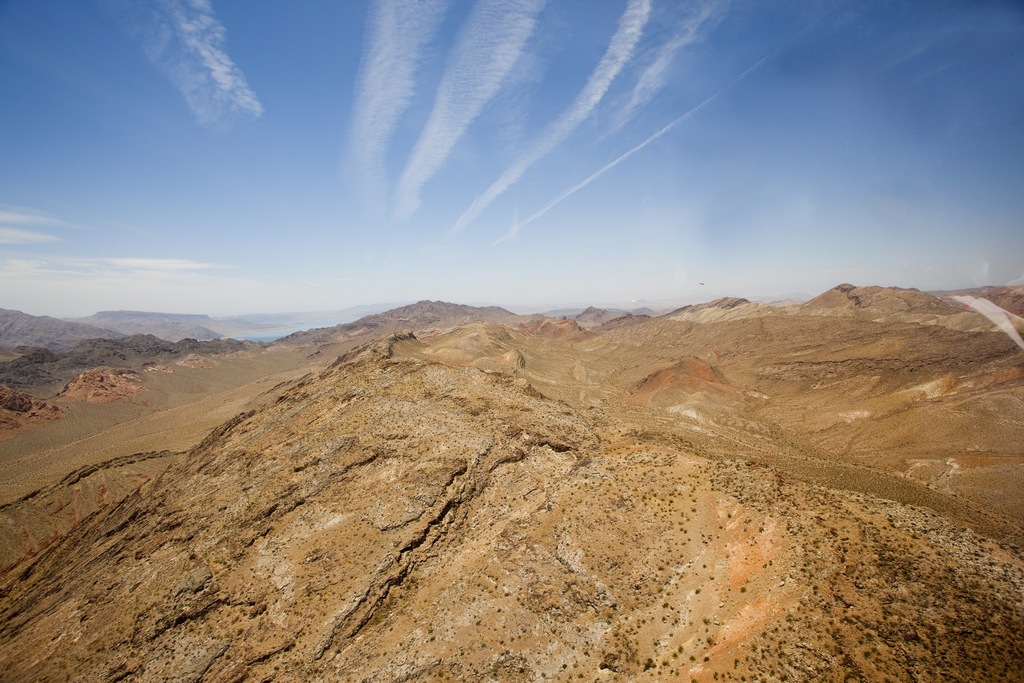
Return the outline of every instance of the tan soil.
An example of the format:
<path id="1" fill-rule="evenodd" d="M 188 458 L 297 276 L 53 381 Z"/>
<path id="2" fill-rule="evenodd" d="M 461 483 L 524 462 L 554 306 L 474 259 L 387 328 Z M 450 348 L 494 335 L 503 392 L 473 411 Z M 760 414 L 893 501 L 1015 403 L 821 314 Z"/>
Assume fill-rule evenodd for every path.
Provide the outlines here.
<path id="1" fill-rule="evenodd" d="M 1024 466 L 1019 437 L 1024 419 L 1024 357 L 1004 335 L 840 317 L 785 315 L 709 323 L 651 320 L 583 336 L 538 335 L 489 323 L 433 332 L 425 342 L 404 333 L 372 344 L 269 394 L 171 463 L 163 475 L 71 527 L 63 540 L 20 562 L 0 580 L 0 663 L 10 679 L 84 680 L 329 681 L 499 680 L 520 681 L 930 681 L 1021 680 L 1024 676 L 1024 568 L 1020 484 Z"/>

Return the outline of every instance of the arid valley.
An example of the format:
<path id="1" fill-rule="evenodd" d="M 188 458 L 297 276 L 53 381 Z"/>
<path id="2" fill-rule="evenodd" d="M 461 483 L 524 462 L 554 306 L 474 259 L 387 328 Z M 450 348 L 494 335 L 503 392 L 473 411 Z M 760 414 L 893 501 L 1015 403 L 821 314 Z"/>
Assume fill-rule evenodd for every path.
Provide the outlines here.
<path id="1" fill-rule="evenodd" d="M 655 315 L 588 310 L 569 316 L 515 315 L 507 311 L 426 301 L 263 344 L 229 339 L 163 341 L 152 335 L 70 341 L 57 351 L 21 345 L 4 353 L 0 466 L 0 679 L 7 681 L 838 681 L 1015 681 L 1024 675 L 1024 349 L 988 318 L 953 300 L 915 291 L 842 285 L 806 302 L 771 305 L 731 297 Z M 1012 313 L 1006 318 L 1021 331 L 1019 287 L 979 293 Z"/>

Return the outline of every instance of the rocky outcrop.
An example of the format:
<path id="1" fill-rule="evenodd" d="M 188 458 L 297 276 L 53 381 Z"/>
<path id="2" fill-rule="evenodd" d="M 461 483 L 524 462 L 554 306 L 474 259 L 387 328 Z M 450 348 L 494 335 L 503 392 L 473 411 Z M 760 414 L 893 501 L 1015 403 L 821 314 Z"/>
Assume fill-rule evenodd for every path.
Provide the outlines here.
<path id="1" fill-rule="evenodd" d="M 189 354 L 188 356 L 174 362 L 181 367 L 187 367 L 195 369 L 209 369 L 215 367 L 216 363 L 212 359 L 196 354 Z"/>
<path id="2" fill-rule="evenodd" d="M 579 340 L 587 337 L 589 333 L 584 329 L 573 319 L 545 318 L 515 326 L 525 334 L 530 336 L 560 340 L 564 341 Z"/>
<path id="3" fill-rule="evenodd" d="M 8 438 L 21 429 L 34 426 L 64 417 L 64 413 L 61 408 L 16 390 L 0 385 L 0 440 Z"/>
<path id="4" fill-rule="evenodd" d="M 625 401 L 631 404 L 664 407 L 677 406 L 687 396 L 697 392 L 709 392 L 720 394 L 734 395 L 738 393 L 736 389 L 724 383 L 715 373 L 714 368 L 706 362 L 696 358 L 685 358 L 678 362 L 674 366 L 653 372 L 640 382 Z"/>
<path id="5" fill-rule="evenodd" d="M 145 390 L 141 383 L 141 376 L 134 371 L 124 368 L 100 367 L 80 374 L 62 388 L 58 393 L 58 397 L 95 403 L 108 403 L 121 401 Z"/>
<path id="6" fill-rule="evenodd" d="M 230 357 L 244 352 L 256 354 L 262 352 L 266 344 L 228 339 L 204 341 L 185 339 L 178 342 L 169 342 L 150 335 L 135 335 L 122 339 L 114 340 L 94 339 L 81 342 L 68 351 L 56 353 L 43 349 L 19 348 L 22 355 L 0 366 L 0 383 L 19 388 L 30 388 L 34 391 L 52 391 L 67 383 L 82 372 L 102 366 L 143 370 L 156 364 L 164 364 L 187 358 L 191 355 Z"/>

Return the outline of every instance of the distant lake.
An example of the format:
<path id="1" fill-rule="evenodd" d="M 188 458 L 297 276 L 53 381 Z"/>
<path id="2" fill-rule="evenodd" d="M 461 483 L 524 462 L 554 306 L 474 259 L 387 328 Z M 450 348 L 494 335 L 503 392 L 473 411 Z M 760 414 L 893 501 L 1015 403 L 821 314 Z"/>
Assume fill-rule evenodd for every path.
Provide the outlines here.
<path id="1" fill-rule="evenodd" d="M 330 320 L 305 323 L 301 326 L 293 327 L 281 328 L 270 330 L 262 330 L 236 334 L 230 336 L 236 339 L 264 342 L 271 342 L 296 332 L 319 328 L 331 327 L 340 324 L 350 322 L 350 320 Z"/>

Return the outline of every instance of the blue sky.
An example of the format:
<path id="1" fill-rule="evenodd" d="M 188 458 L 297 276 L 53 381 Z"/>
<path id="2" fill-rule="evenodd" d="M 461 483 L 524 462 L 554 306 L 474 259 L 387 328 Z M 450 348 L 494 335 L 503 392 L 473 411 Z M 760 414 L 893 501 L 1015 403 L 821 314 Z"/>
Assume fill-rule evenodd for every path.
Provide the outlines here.
<path id="1" fill-rule="evenodd" d="M 1019 3 L 919 1 L 395 0 L 368 2 L 169 0 L 6 0 L 0 9 L 0 307 L 63 317 L 113 309 L 229 314 L 341 308 L 366 303 L 423 299 L 538 306 L 816 293 L 842 282 L 940 289 L 1021 282 L 1024 275 L 1024 12 Z"/>

